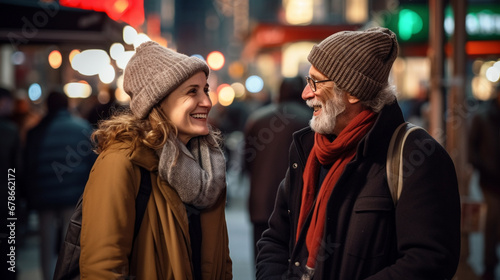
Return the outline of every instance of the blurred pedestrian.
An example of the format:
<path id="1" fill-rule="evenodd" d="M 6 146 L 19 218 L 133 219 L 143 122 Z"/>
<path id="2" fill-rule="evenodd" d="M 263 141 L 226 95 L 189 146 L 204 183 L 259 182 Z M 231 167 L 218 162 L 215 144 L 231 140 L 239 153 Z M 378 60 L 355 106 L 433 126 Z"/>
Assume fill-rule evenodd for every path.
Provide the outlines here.
<path id="1" fill-rule="evenodd" d="M 232 264 L 229 254 L 225 212 L 225 161 L 218 143 L 218 135 L 206 122 L 212 105 L 208 95 L 209 87 L 207 80 L 209 69 L 205 61 L 178 53 L 150 41 L 140 45 L 124 70 L 124 91 L 131 96 L 130 112 L 123 112 L 101 123 L 93 135 L 99 154 L 84 191 L 82 214 L 80 269 L 81 279 L 97 280 L 102 279 L 211 279 L 216 280 L 232 278 Z M 151 175 L 152 189 L 138 234 L 134 241 L 135 200 L 140 180 L 140 167 L 147 169 Z"/>
<path id="2" fill-rule="evenodd" d="M 40 247 L 43 279 L 47 280 L 52 279 L 60 243 L 63 237 L 76 203 L 82 193 L 92 165 L 95 158 L 90 140 L 92 129 L 89 123 L 83 119 L 70 113 L 68 106 L 68 97 L 60 91 L 55 90 L 49 93 L 46 101 L 47 113 L 37 126 L 28 131 L 24 153 L 25 174 L 27 179 L 26 192 L 28 208 L 34 210 L 38 213 L 39 221 Z"/>
<path id="3" fill-rule="evenodd" d="M 11 119 L 15 122 L 19 129 L 20 137 L 20 143 L 21 147 L 24 147 L 26 143 L 26 139 L 28 131 L 35 127 L 41 120 L 45 114 L 45 112 L 37 106 L 31 106 L 33 105 L 27 94 L 21 89 L 15 90 L 14 107 L 13 113 Z"/>
<path id="4" fill-rule="evenodd" d="M 500 242 L 500 86 L 497 85 L 493 99 L 485 103 L 472 118 L 469 131 L 469 161 L 477 171 L 479 175 L 479 184 L 487 207 L 485 228 L 484 235 L 484 272 L 482 278 L 484 280 L 490 280 L 495 279 L 495 269 L 499 262 L 497 254 L 497 247 Z"/>
<path id="5" fill-rule="evenodd" d="M 457 180 L 453 162 L 443 147 L 423 130 L 416 130 L 407 138 L 403 156 L 404 171 L 402 192 L 398 201 L 393 201 L 387 180 L 386 163 L 388 146 L 395 129 L 405 121 L 396 99 L 396 89 L 387 82 L 390 71 L 399 51 L 395 33 L 385 28 L 376 27 L 363 31 L 346 31 L 335 33 L 313 47 L 308 57 L 311 64 L 307 81 L 309 86 L 304 89 L 302 97 L 314 111 L 310 126 L 294 134 L 286 176 L 279 187 L 274 210 L 269 221 L 269 227 L 258 242 L 257 279 L 427 279 L 452 279 L 457 268 L 460 249 L 460 202 Z"/>
<path id="6" fill-rule="evenodd" d="M 292 78 L 284 78 L 280 86 L 278 99 L 276 104 L 269 104 L 254 111 L 249 117 L 245 127 L 244 167 L 249 176 L 250 182 L 250 190 L 248 203 L 250 218 L 253 228 L 253 247 L 256 258 L 256 243 L 260 238 L 263 231 L 268 227 L 267 222 L 272 212 L 278 187 L 286 172 L 288 163 L 286 159 L 294 132 L 307 126 L 312 114 L 311 108 L 307 107 L 301 98 L 301 93 L 306 84 L 302 77 L 294 77 Z"/>

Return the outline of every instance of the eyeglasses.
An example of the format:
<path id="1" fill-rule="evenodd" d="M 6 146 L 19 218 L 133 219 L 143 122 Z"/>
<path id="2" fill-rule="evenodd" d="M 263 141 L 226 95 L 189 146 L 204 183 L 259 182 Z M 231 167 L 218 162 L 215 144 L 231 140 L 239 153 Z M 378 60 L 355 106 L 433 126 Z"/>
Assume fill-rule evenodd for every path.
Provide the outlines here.
<path id="1" fill-rule="evenodd" d="M 317 83 L 320 83 L 332 81 L 334 80 L 323 80 L 317 81 L 310 77 L 311 76 L 306 76 L 305 78 L 307 83 L 310 87 L 313 92 L 316 92 L 317 89 L 316 86 Z"/>

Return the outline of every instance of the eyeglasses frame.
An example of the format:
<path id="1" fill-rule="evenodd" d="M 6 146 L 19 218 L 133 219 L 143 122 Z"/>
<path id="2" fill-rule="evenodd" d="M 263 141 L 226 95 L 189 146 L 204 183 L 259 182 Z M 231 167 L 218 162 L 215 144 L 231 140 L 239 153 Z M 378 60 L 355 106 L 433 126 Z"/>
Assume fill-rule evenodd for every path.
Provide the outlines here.
<path id="1" fill-rule="evenodd" d="M 316 84 L 318 83 L 322 83 L 332 81 L 334 80 L 328 80 L 330 79 L 324 80 L 318 80 L 320 81 L 315 80 L 311 77 L 309 76 L 305 76 L 306 81 L 309 86 L 313 92 L 315 92 L 317 91 L 317 87 Z"/>

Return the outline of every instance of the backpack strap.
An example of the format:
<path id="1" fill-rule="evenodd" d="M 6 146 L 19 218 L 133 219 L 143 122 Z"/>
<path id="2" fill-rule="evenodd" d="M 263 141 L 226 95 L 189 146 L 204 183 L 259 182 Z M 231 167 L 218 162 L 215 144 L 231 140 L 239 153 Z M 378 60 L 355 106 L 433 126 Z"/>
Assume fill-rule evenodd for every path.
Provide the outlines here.
<path id="1" fill-rule="evenodd" d="M 128 258 L 130 264 L 132 251 L 134 247 L 136 238 L 139 232 L 142 222 L 147 206 L 152 189 L 151 176 L 149 171 L 140 165 L 141 178 L 140 185 L 138 193 L 136 197 L 135 203 L 136 217 L 135 216 L 134 232 L 130 254 Z M 131 266 L 129 264 L 129 275 Z"/>
<path id="2" fill-rule="evenodd" d="M 387 153 L 387 157 L 386 168 L 387 178 L 390 192 L 395 206 L 398 201 L 402 191 L 403 185 L 403 150 L 406 139 L 411 132 L 418 129 L 423 129 L 420 127 L 415 125 L 408 122 L 405 122 L 397 127 L 392 136 Z"/>

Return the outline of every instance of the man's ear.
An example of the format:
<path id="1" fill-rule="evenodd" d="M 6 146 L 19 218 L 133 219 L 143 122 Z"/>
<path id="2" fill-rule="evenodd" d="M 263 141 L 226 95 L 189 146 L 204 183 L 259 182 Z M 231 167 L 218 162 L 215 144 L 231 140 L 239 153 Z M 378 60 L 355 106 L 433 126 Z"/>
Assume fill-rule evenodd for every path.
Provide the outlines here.
<path id="1" fill-rule="evenodd" d="M 347 98 L 349 103 L 351 104 L 355 104 L 361 101 L 360 100 L 360 99 L 356 97 L 351 95 L 352 94 L 347 93 Z"/>

